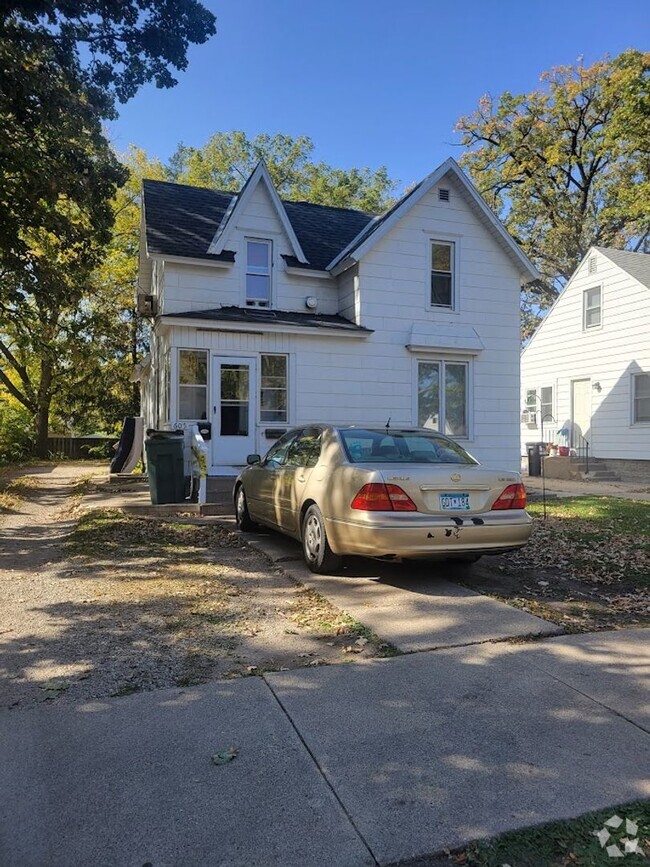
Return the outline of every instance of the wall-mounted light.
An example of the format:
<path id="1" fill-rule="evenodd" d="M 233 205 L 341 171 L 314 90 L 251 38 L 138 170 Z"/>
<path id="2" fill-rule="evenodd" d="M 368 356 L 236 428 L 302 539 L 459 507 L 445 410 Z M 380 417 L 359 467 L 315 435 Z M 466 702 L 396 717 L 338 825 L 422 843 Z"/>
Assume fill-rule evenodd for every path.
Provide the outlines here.
<path id="1" fill-rule="evenodd" d="M 598 392 L 600 393 L 602 391 L 602 387 L 599 381 L 597 381 L 592 384 L 592 388 Z"/>

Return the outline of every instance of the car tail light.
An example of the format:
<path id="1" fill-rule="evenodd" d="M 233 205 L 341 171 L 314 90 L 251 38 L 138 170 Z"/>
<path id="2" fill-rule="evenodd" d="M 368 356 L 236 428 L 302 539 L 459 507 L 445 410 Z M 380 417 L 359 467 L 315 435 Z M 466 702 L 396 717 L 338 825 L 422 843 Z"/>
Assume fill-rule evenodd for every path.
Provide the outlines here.
<path id="1" fill-rule="evenodd" d="M 361 488 L 351 503 L 351 508 L 356 510 L 375 511 L 417 511 L 416 505 L 406 493 L 398 485 L 379 483 L 368 483 Z"/>
<path id="2" fill-rule="evenodd" d="M 525 509 L 527 498 L 525 488 L 523 484 L 513 484 L 505 488 L 492 506 L 492 510 Z"/>

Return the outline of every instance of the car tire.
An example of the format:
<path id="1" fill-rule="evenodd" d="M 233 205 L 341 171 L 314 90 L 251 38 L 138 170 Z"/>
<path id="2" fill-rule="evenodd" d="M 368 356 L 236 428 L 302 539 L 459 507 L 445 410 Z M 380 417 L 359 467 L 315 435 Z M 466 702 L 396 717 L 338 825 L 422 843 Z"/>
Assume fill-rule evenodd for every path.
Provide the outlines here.
<path id="1" fill-rule="evenodd" d="M 343 559 L 331 550 L 327 538 L 323 516 L 318 506 L 312 504 L 307 510 L 303 519 L 302 528 L 302 536 L 303 554 L 306 564 L 311 571 L 318 574 L 326 574 L 336 571 L 340 566 Z"/>
<path id="2" fill-rule="evenodd" d="M 242 485 L 239 485 L 235 494 L 234 503 L 235 501 L 235 509 L 236 525 L 239 530 L 243 532 L 250 532 L 256 530 L 258 525 L 252 521 L 248 510 L 248 506 L 245 493 Z"/>

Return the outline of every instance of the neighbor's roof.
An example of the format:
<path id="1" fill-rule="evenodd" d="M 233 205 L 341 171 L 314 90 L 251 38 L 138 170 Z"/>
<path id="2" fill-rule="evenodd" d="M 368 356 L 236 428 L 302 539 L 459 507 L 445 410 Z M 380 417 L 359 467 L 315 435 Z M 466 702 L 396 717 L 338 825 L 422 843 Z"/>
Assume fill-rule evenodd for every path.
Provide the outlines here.
<path id="1" fill-rule="evenodd" d="M 143 189 L 147 247 L 149 254 L 185 257 L 217 261 L 233 261 L 233 253 L 228 251 L 215 255 L 207 253 L 215 233 L 232 201 L 235 194 L 160 181 L 144 180 Z M 324 270 L 330 261 L 342 250 L 373 220 L 373 216 L 359 211 L 300 202 L 283 201 L 286 212 L 311 269 Z M 303 267 L 297 260 L 287 259 L 290 266 Z"/>
<path id="2" fill-rule="evenodd" d="M 595 250 L 604 255 L 638 281 L 650 289 L 650 254 L 602 247 L 594 247 Z"/>

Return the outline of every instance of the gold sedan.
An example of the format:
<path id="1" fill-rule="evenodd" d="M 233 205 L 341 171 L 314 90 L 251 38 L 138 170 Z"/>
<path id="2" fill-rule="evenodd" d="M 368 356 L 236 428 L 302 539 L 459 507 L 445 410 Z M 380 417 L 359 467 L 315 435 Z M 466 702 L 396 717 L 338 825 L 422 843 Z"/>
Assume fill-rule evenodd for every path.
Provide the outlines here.
<path id="1" fill-rule="evenodd" d="M 375 427 L 311 425 L 289 431 L 262 457 L 250 454 L 247 466 L 237 478 L 233 492 L 237 526 L 243 531 L 253 531 L 258 524 L 272 527 L 302 542 L 305 561 L 311 570 L 320 574 L 336 571 L 344 554 L 392 559 L 399 558 L 477 560 L 481 555 L 504 553 L 524 546 L 532 533 L 532 520 L 525 510 L 526 493 L 518 472 L 486 469 L 455 442 L 442 434 L 426 429 L 400 430 Z"/>

